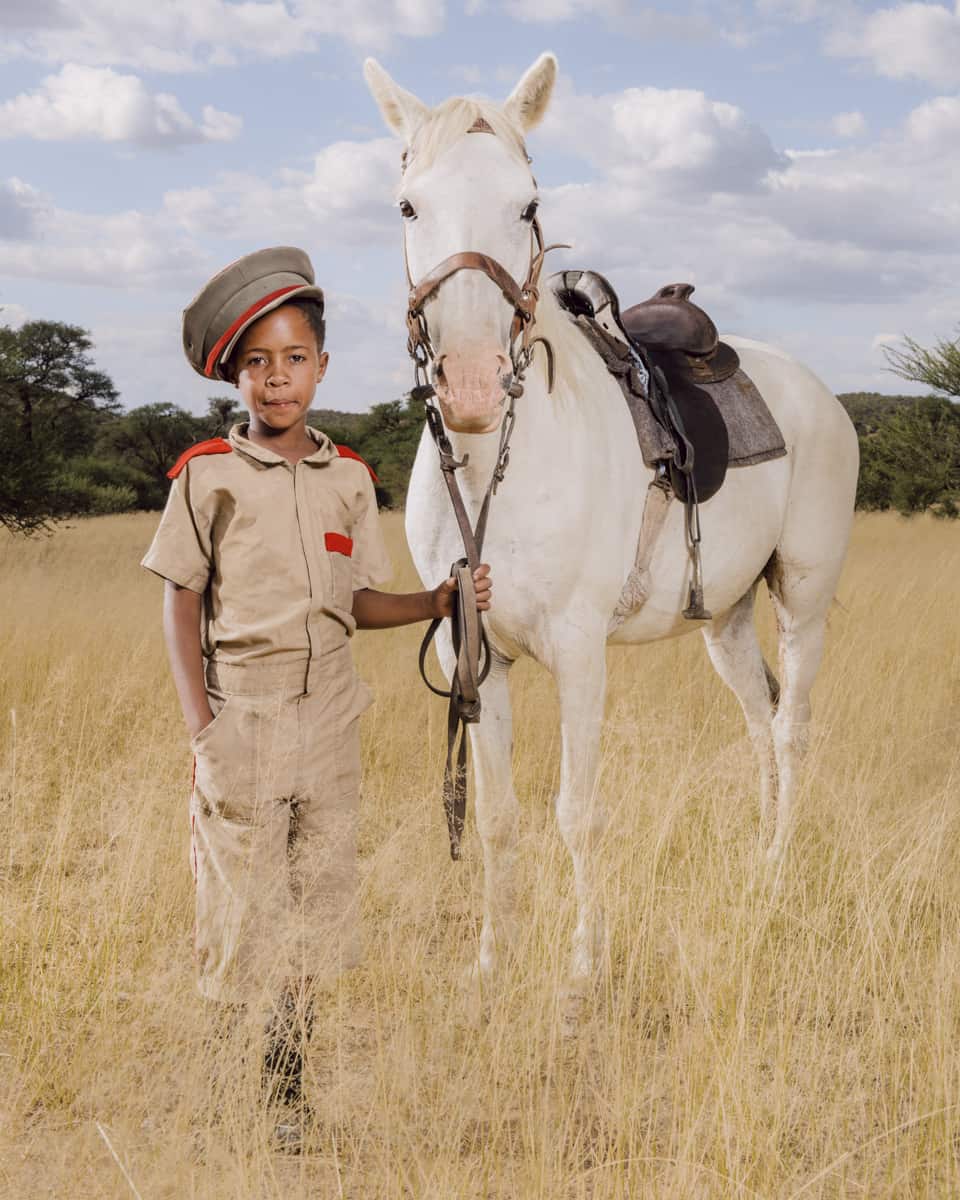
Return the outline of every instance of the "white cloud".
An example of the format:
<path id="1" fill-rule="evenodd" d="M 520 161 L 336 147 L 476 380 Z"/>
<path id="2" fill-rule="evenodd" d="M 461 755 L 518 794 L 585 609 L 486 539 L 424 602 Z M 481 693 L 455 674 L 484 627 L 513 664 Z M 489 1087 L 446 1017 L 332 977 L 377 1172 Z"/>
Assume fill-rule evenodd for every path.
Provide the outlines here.
<path id="1" fill-rule="evenodd" d="M 619 93 L 597 96 L 577 94 L 563 81 L 542 128 L 547 137 L 610 173 L 611 180 L 637 188 L 640 192 L 669 190 L 689 194 L 718 191 L 749 192 L 759 187 L 768 172 L 782 166 L 784 161 L 761 129 L 747 120 L 743 111 L 734 105 L 709 99 L 703 92 L 683 89 L 629 88 Z"/>
<path id="2" fill-rule="evenodd" d="M 333 143 L 316 155 L 311 171 L 283 170 L 267 175 L 224 174 L 211 186 L 167 192 L 164 198 L 165 215 L 191 235 L 218 234 L 229 228 L 232 237 L 262 240 L 266 228 L 275 240 L 306 240 L 313 245 L 358 245 L 398 238 L 399 219 L 390 207 L 399 172 L 398 144 L 390 137 L 363 142 L 345 141 Z"/>
<path id="3" fill-rule="evenodd" d="M 626 0 L 538 0 L 532 4 L 529 0 L 501 0 L 502 9 L 511 19 L 528 24 L 554 24 L 587 18 L 600 18 L 620 36 L 627 36 L 645 41 L 663 38 L 697 42 L 722 38 L 736 42 L 744 41 L 745 35 L 742 30 L 729 31 L 701 12 L 676 13 L 649 5 L 638 6 Z M 736 12 L 724 13 L 736 19 Z"/>
<path id="4" fill-rule="evenodd" d="M 756 9 L 761 14 L 773 16 L 782 16 L 791 21 L 800 22 L 810 21 L 836 9 L 836 0 L 756 0 Z"/>
<path id="5" fill-rule="evenodd" d="M 960 7 L 952 9 L 939 4 L 921 3 L 901 3 L 845 22 L 828 37 L 826 46 L 829 53 L 839 56 L 867 59 L 879 74 L 896 79 L 914 78 L 945 87 L 960 85 Z"/>
<path id="6" fill-rule="evenodd" d="M 921 104 L 910 113 L 907 119 L 907 129 L 910 137 L 918 144 L 932 150 L 941 148 L 955 157 L 957 149 L 960 144 L 960 96 L 940 96 Z"/>
<path id="7" fill-rule="evenodd" d="M 503 7 L 512 18 L 525 22 L 552 23 L 570 20 L 591 13 L 595 13 L 611 18 L 622 13 L 625 6 L 618 0 L 540 0 L 536 3 L 530 3 L 526 0 L 504 0 Z"/>
<path id="8" fill-rule="evenodd" d="M 167 145 L 180 143 L 233 140 L 243 127 L 241 118 L 208 106 L 204 107 L 202 120 L 199 124 L 183 110 L 175 97 L 166 93 L 149 93 L 138 76 L 119 73 L 111 69 L 66 64 L 59 73 L 45 78 L 38 89 L 0 104 L 0 138 L 26 137 L 42 140 L 96 139 L 111 142 L 134 142 L 144 145 Z"/>
<path id="9" fill-rule="evenodd" d="M 24 306 L 14 303 L 8 303 L 3 300 L 2 293 L 0 293 L 0 326 L 5 326 L 14 329 L 18 329 L 30 319 L 30 315 Z"/>
<path id="10" fill-rule="evenodd" d="M 43 200 L 39 193 L 21 180 L 14 177 L 0 183 L 0 244 L 5 240 L 17 240 L 30 237 L 34 231 L 37 212 L 43 205 Z"/>
<path id="11" fill-rule="evenodd" d="M 158 3 L 145 3 L 141 0 L 87 0 L 81 5 L 53 5 L 50 0 L 42 0 L 35 18 L 22 0 L 17 0 L 18 20 L 4 23 L 0 38 L 0 59 L 20 57 L 97 66 L 108 65 L 177 72 L 262 58 L 279 58 L 316 49 L 321 39 L 336 37 L 366 48 L 384 48 L 394 37 L 421 37 L 439 33 L 445 18 L 445 0 L 162 0 Z"/>
<path id="12" fill-rule="evenodd" d="M 861 111 L 850 111 L 836 114 L 831 120 L 830 124 L 833 132 L 839 137 L 850 138 L 856 137 L 864 133 L 867 127 L 866 119 Z"/>
<path id="13" fill-rule="evenodd" d="M 20 181 L 12 179 L 5 186 L 30 213 L 29 228 L 19 236 L 3 239 L 0 229 L 0 275 L 23 279 L 29 278 L 61 283 L 91 284 L 111 288 L 159 288 L 188 285 L 195 280 L 198 263 L 203 263 L 207 256 L 186 231 L 162 215 L 151 215 L 132 210 L 103 215 L 83 213 L 57 207 L 52 200 Z"/>

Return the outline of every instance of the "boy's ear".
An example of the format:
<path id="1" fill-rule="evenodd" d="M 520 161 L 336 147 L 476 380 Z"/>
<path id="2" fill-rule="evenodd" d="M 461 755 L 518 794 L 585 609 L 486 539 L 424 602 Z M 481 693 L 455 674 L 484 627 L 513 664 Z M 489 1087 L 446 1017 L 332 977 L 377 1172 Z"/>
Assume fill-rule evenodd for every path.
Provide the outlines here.
<path id="1" fill-rule="evenodd" d="M 325 375 L 329 360 L 329 355 L 327 351 L 322 351 L 319 356 L 318 361 L 317 382 L 319 383 Z"/>
<path id="2" fill-rule="evenodd" d="M 388 127 L 407 143 L 430 112 L 429 108 L 413 94 L 400 87 L 375 59 L 367 58 L 364 63 L 364 77 Z"/>

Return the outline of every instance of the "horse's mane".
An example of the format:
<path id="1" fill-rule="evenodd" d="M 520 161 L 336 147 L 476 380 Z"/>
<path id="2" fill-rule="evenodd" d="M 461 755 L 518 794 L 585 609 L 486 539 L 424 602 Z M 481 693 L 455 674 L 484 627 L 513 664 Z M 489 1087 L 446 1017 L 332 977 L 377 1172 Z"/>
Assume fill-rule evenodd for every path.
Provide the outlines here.
<path id="1" fill-rule="evenodd" d="M 483 120 L 514 156 L 524 163 L 528 161 L 522 133 L 505 115 L 499 106 L 490 101 L 461 97 L 448 98 L 433 110 L 413 135 L 407 151 L 407 169 L 412 174 L 428 169 L 439 157 L 470 130 L 478 120 Z"/>
<path id="2" fill-rule="evenodd" d="M 544 337 L 552 345 L 555 361 L 555 402 L 562 407 L 566 401 L 583 403 L 582 397 L 592 397 L 610 378 L 601 360 L 585 337 L 580 333 L 569 313 L 562 309 L 546 282 L 547 270 L 541 278 L 540 297 L 537 305 L 534 335 Z M 532 369 L 546 378 L 547 355 L 543 347 L 536 347 Z"/>

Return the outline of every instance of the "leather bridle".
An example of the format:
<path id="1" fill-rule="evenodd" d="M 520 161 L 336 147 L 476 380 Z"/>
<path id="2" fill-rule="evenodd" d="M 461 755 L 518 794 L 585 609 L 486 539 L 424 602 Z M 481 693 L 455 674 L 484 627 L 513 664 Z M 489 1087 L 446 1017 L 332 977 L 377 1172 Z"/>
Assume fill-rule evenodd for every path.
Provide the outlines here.
<path id="1" fill-rule="evenodd" d="M 521 380 L 532 359 L 534 345 L 539 343 L 545 346 L 548 357 L 548 391 L 553 387 L 553 351 L 546 339 L 532 336 L 539 297 L 539 280 L 545 255 L 557 246 L 545 246 L 539 221 L 535 215 L 531 222 L 531 255 L 527 274 L 523 284 L 518 284 L 510 273 L 494 258 L 476 251 L 462 251 L 448 256 L 416 283 L 411 279 L 404 238 L 404 255 L 409 287 L 407 318 L 408 352 L 416 365 L 424 368 L 435 359 L 423 306 L 450 277 L 462 270 L 480 270 L 497 286 L 514 313 L 510 331 L 510 354 L 514 377 L 506 388 Z"/>
<path id="2" fill-rule="evenodd" d="M 428 428 L 438 450 L 441 472 L 451 500 L 465 552 L 451 567 L 450 573 L 458 583 L 451 633 L 456 662 L 449 691 L 435 686 L 426 676 L 426 654 L 440 624 L 440 617 L 431 621 L 420 648 L 419 663 L 421 676 L 432 692 L 448 699 L 448 742 L 443 791 L 452 860 L 459 859 L 466 807 L 467 725 L 479 721 L 481 710 L 479 688 L 490 671 L 492 656 L 485 628 L 477 609 L 473 574 L 480 563 L 491 497 L 502 480 L 509 462 L 509 445 L 515 422 L 515 401 L 523 394 L 523 382 L 537 343 L 545 346 L 548 392 L 553 390 L 555 356 L 546 338 L 534 336 L 541 270 L 546 253 L 558 246 L 545 246 L 539 221 L 532 217 L 530 261 L 525 281 L 520 285 L 496 259 L 476 251 L 463 251 L 450 255 L 415 283 L 411 277 L 404 236 L 404 258 L 409 288 L 407 319 L 408 351 L 414 364 L 414 385 L 409 397 L 425 403 Z M 510 333 L 511 378 L 504 381 L 505 398 L 510 401 L 501 423 L 498 457 L 481 505 L 476 525 L 472 527 L 456 478 L 456 471 L 467 464 L 469 456 L 456 460 L 427 370 L 437 364 L 425 314 L 425 304 L 448 278 L 463 270 L 480 270 L 495 284 L 513 311 Z M 467 133 L 495 133 L 481 116 Z M 461 738 L 454 765 L 454 749 L 458 733 Z"/>

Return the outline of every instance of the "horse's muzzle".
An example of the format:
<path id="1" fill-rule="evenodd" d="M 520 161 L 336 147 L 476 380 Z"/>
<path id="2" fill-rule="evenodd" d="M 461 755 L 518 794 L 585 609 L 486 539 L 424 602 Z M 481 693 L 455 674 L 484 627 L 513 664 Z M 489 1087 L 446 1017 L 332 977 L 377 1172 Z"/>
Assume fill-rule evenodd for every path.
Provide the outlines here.
<path id="1" fill-rule="evenodd" d="M 493 432 L 499 427 L 506 395 L 512 381 L 512 369 L 509 358 L 497 351 L 481 353 L 472 351 L 451 353 L 440 356 L 437 363 L 435 389 L 447 428 L 452 431 L 472 434 Z"/>

